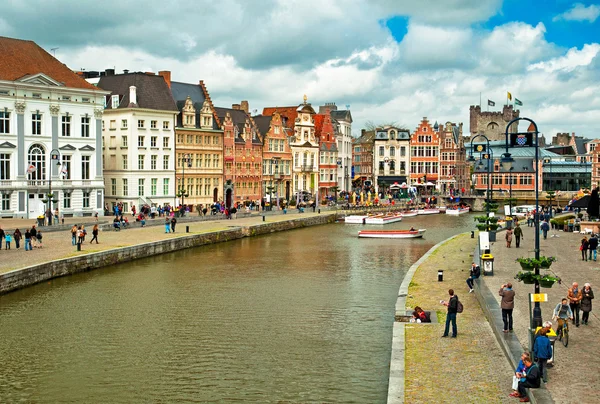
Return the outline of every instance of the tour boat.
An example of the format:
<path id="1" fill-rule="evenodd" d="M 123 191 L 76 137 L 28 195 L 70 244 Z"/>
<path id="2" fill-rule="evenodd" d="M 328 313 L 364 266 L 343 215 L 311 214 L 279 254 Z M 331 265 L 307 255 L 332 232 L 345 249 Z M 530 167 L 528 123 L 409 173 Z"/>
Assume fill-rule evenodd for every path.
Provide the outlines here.
<path id="1" fill-rule="evenodd" d="M 418 212 L 415 210 L 411 210 L 413 211 L 406 211 L 402 212 L 401 211 L 402 217 L 413 217 L 418 215 Z"/>
<path id="2" fill-rule="evenodd" d="M 417 213 L 419 214 L 417 215 L 425 215 L 434 214 L 438 214 L 441 212 L 440 209 L 436 208 L 430 208 L 428 209 L 418 209 Z"/>
<path id="3" fill-rule="evenodd" d="M 387 215 L 379 215 L 368 217 L 365 219 L 365 223 L 368 224 L 379 224 L 383 225 L 385 224 L 397 222 L 402 220 L 402 215 L 400 214 L 389 214 Z"/>
<path id="4" fill-rule="evenodd" d="M 470 209 L 469 207 L 463 207 L 465 208 L 448 209 L 446 210 L 446 214 L 451 215 L 459 215 L 467 213 L 469 213 Z"/>
<path id="5" fill-rule="evenodd" d="M 417 230 L 363 230 L 358 232 L 358 238 L 396 238 L 400 239 L 411 238 L 421 238 L 427 229 L 419 229 Z"/>
<path id="6" fill-rule="evenodd" d="M 364 223 L 364 219 L 365 219 L 369 216 L 363 215 L 353 215 L 349 216 L 346 216 L 344 220 L 346 224 L 362 224 Z"/>
<path id="7" fill-rule="evenodd" d="M 442 213 L 446 212 L 447 208 L 446 206 L 441 206 L 438 208 L 440 211 L 440 213 Z"/>

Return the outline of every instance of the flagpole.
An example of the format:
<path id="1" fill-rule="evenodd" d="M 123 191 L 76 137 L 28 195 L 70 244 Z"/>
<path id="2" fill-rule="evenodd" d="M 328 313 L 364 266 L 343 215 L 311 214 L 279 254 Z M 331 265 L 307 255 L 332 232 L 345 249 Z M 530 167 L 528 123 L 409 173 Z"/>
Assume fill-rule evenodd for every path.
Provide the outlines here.
<path id="1" fill-rule="evenodd" d="M 479 105 L 481 109 L 482 99 L 482 94 L 480 91 L 480 104 Z"/>

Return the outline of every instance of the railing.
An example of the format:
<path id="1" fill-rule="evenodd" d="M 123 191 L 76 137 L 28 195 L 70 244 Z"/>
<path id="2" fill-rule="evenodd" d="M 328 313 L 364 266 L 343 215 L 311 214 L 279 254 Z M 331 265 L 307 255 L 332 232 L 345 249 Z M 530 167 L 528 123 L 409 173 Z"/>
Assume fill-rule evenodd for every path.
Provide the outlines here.
<path id="1" fill-rule="evenodd" d="M 309 172 L 313 171 L 313 166 L 311 165 L 301 165 L 300 168 L 302 172 Z"/>
<path id="2" fill-rule="evenodd" d="M 91 186 L 91 181 L 89 180 L 82 180 L 82 186 Z"/>
<path id="3" fill-rule="evenodd" d="M 1 180 L 0 183 L 0 187 L 12 187 L 12 181 L 10 180 Z"/>
<path id="4" fill-rule="evenodd" d="M 27 182 L 27 186 L 30 187 L 43 187 L 47 185 L 45 180 L 28 180 Z"/>
<path id="5" fill-rule="evenodd" d="M 281 180 L 283 178 L 283 174 L 281 173 L 275 173 L 273 176 L 275 180 Z"/>

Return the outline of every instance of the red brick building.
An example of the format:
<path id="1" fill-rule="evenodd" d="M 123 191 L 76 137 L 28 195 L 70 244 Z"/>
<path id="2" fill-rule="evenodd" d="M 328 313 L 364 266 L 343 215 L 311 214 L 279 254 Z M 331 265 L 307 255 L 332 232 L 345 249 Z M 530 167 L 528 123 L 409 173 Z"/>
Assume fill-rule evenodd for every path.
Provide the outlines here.
<path id="1" fill-rule="evenodd" d="M 446 124 L 438 126 L 434 124 L 434 129 L 440 133 L 441 142 L 440 143 L 440 156 L 439 161 L 440 165 L 438 190 L 443 194 L 449 193 L 453 189 L 460 190 L 464 189 L 468 191 L 470 183 L 469 175 L 470 171 L 466 161 L 466 150 L 463 135 L 463 123 L 457 125 L 448 121 Z"/>
<path id="2" fill-rule="evenodd" d="M 411 146 L 410 181 L 411 185 L 428 182 L 437 186 L 439 179 L 439 156 L 441 140 L 440 132 L 436 131 L 429 123 L 425 116 L 411 136 L 410 145 Z"/>

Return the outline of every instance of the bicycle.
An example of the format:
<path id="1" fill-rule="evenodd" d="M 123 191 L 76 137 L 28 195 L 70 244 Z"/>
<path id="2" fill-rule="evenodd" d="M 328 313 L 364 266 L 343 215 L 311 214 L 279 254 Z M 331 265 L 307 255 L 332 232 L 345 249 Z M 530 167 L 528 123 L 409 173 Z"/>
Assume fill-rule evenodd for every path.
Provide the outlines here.
<path id="1" fill-rule="evenodd" d="M 561 328 L 558 329 L 558 338 L 563 344 L 566 348 L 568 345 L 569 338 L 568 333 L 568 319 L 564 320 L 563 319 L 563 324 Z"/>

